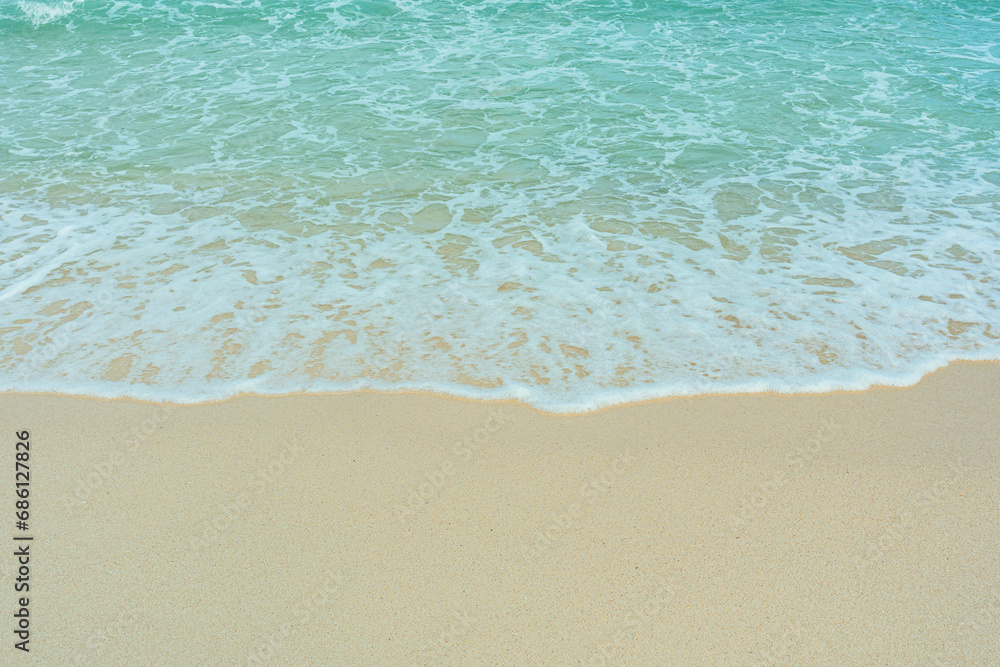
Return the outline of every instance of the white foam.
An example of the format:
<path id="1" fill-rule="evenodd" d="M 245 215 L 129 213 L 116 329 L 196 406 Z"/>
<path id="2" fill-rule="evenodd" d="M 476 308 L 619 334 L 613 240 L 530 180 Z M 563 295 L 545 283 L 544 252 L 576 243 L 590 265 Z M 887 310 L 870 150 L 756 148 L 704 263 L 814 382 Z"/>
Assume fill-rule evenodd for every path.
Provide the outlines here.
<path id="1" fill-rule="evenodd" d="M 851 231 L 829 250 L 799 234 L 795 265 L 713 259 L 670 238 L 627 236 L 634 249 L 607 250 L 621 235 L 598 233 L 580 220 L 537 236 L 538 254 L 496 242 L 459 220 L 433 235 L 369 231 L 346 236 L 330 231 L 296 237 L 283 230 L 247 231 L 224 217 L 187 222 L 182 214 L 151 216 L 101 208 L 70 223 L 36 206 L 31 213 L 6 211 L 1 218 L 13 233 L 2 246 L 13 261 L 0 266 L 0 307 L 11 326 L 3 336 L 4 389 L 27 391 L 55 390 L 178 401 L 225 397 L 241 392 L 341 391 L 353 388 L 420 389 L 468 396 L 517 398 L 553 411 L 576 411 L 624 401 L 702 393 L 859 389 L 875 384 L 908 384 L 952 359 L 995 358 L 999 347 L 991 328 L 993 284 L 969 281 L 964 272 L 987 277 L 997 270 L 997 255 L 956 252 L 955 247 L 975 247 L 976 233 L 960 226 L 920 241 L 926 260 L 917 264 L 895 244 L 848 261 L 839 249 L 852 246 Z M 891 271 L 895 262 L 912 266 L 904 276 Z M 462 270 L 459 258 L 476 263 L 474 274 Z M 831 284 L 808 285 L 807 275 Z M 457 246 L 445 236 L 467 238 Z"/>
<path id="2" fill-rule="evenodd" d="M 940 357 L 926 360 L 912 368 L 891 373 L 858 371 L 837 376 L 825 376 L 810 383 L 789 382 L 778 378 L 734 383 L 702 382 L 687 384 L 663 383 L 649 386 L 585 391 L 564 395 L 556 395 L 532 385 L 515 385 L 504 388 L 484 389 L 456 383 L 416 382 L 387 382 L 369 379 L 340 382 L 327 381 L 270 383 L 265 380 L 248 380 L 211 386 L 185 387 L 181 390 L 104 381 L 23 380 L 14 384 L 0 385 L 0 390 L 30 393 L 52 393 L 113 399 L 130 398 L 144 401 L 189 404 L 221 400 L 242 395 L 276 396 L 301 393 L 328 394 L 368 391 L 391 393 L 421 392 L 482 401 L 515 400 L 553 414 L 585 413 L 609 407 L 658 399 L 699 396 L 772 393 L 783 394 L 804 394 L 863 391 L 876 387 L 907 387 L 915 385 L 928 374 L 957 361 L 1000 361 L 1000 353 L 954 357 Z"/>
<path id="3" fill-rule="evenodd" d="M 36 28 L 56 21 L 72 13 L 78 6 L 82 4 L 83 0 L 64 0 L 54 3 L 49 3 L 30 0 L 19 0 L 17 6 L 23 13 L 28 21 Z"/>
<path id="4" fill-rule="evenodd" d="M 906 20 L 899 29 L 917 37 L 935 25 L 934 59 L 916 59 L 907 40 L 885 46 L 875 67 L 864 38 L 874 29 L 853 5 L 830 13 L 835 31 L 758 6 L 714 7 L 712 25 L 694 8 L 652 3 L 614 10 L 594 3 L 534 5 L 530 15 L 516 2 L 468 3 L 461 14 L 415 0 L 360 5 L 336 0 L 316 8 L 289 2 L 120 2 L 87 6 L 87 27 L 67 41 L 45 30 L 5 36 L 32 44 L 0 54 L 8 94 L 0 100 L 0 136 L 11 157 L 0 171 L 0 381 L 6 389 L 49 390 L 187 401 L 236 393 L 411 388 L 482 397 L 515 397 L 552 410 L 576 410 L 629 400 L 705 392 L 825 390 L 911 382 L 950 359 L 995 358 L 1000 252 L 999 101 L 989 67 L 996 38 L 983 26 Z"/>

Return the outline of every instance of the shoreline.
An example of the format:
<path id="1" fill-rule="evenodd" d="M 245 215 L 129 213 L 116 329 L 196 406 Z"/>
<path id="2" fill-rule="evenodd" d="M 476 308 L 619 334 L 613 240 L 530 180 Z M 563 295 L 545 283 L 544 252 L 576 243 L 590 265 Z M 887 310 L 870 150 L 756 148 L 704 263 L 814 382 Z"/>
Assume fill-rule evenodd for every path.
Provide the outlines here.
<path id="1" fill-rule="evenodd" d="M 360 393 L 236 398 L 210 403 L 173 405 L 46 395 L 0 395 L 0 421 L 9 441 L 15 432 L 31 432 L 32 655 L 41 664 L 494 664 L 985 664 L 1000 653 L 1000 406 L 1000 364 L 967 362 L 931 374 L 914 387 L 823 394 L 717 395 L 631 404 L 579 415 L 552 415 L 512 402 L 461 401 L 432 395 Z M 12 548 L 2 562 L 7 578 L 17 570 Z M 13 614 L 11 590 L 2 602 Z"/>
<path id="2" fill-rule="evenodd" d="M 814 391 L 786 391 L 776 390 L 688 393 L 660 396 L 602 404 L 587 410 L 559 410 L 542 408 L 522 399 L 513 397 L 482 397 L 462 395 L 444 390 L 411 388 L 387 389 L 364 386 L 360 388 L 339 390 L 293 391 L 276 393 L 240 392 L 219 398 L 196 399 L 190 401 L 144 398 L 130 395 L 104 396 L 54 390 L 32 391 L 0 390 L 0 398 L 20 396 L 44 396 L 103 401 L 129 401 L 150 405 L 192 406 L 218 404 L 241 399 L 260 399 L 314 396 L 330 397 L 356 395 L 391 396 L 425 396 L 473 404 L 506 404 L 520 406 L 548 416 L 577 417 L 625 407 L 676 400 L 729 397 L 777 396 L 813 396 L 855 394 L 888 389 L 906 390 L 917 386 L 933 375 L 966 365 L 1000 365 L 1000 358 L 968 359 L 953 359 L 924 372 L 914 381 L 889 384 L 875 383 L 862 388 L 830 389 L 818 389 Z"/>

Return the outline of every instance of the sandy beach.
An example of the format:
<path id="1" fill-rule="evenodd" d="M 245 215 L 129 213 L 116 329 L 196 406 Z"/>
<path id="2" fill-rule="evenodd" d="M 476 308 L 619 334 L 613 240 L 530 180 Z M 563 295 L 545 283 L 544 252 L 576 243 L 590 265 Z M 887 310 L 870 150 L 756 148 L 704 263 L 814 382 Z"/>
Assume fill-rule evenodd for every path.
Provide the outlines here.
<path id="1" fill-rule="evenodd" d="M 1000 2 L 699 2 L 179 1 L 0 0 L 0 433 L 7 469 L 0 477 L 0 516 L 5 516 L 0 666 L 534 665 L 1000 665 Z"/>
<path id="2" fill-rule="evenodd" d="M 1000 659 L 1000 363 L 955 363 L 910 388 L 816 395 L 713 396 L 655 401 L 575 416 L 552 416 L 515 403 L 478 403 L 431 395 L 366 393 L 237 398 L 209 404 L 168 405 L 44 395 L 2 395 L 0 409 L 12 469 L 15 432 L 29 431 L 31 444 L 31 653 L 15 652 L 24 664 L 310 664 L 997 664 Z M 12 626 L 14 558 L 8 548 L 5 606 Z M 15 653 L 9 628 L 4 663 Z"/>

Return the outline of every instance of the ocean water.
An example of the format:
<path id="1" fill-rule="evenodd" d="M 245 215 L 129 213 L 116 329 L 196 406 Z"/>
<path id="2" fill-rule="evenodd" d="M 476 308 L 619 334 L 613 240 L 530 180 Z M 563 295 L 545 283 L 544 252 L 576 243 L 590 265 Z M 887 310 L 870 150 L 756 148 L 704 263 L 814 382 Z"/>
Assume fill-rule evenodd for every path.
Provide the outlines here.
<path id="1" fill-rule="evenodd" d="M 1000 2 L 989 0 L 575 0 L 337 0 L 309 5 L 283 0 L 0 0 L 0 389 L 196 401 L 246 392 L 270 393 L 371 388 L 428 389 L 461 395 L 517 397 L 548 410 L 576 410 L 655 396 L 756 390 L 811 391 L 909 383 L 952 359 L 1000 359 Z"/>

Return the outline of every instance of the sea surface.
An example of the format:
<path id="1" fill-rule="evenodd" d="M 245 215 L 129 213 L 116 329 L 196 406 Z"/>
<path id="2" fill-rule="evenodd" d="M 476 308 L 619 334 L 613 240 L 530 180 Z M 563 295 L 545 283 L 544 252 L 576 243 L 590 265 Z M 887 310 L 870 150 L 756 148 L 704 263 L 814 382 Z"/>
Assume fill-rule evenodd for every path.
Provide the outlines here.
<path id="1" fill-rule="evenodd" d="M 1000 2 L 993 0 L 550 0 L 368 0 L 364 1 L 0 0 L 0 389 L 195 401 L 246 393 L 418 388 L 477 397 L 515 396 L 546 410 L 577 410 L 657 396 L 761 390 L 812 391 L 910 383 L 952 359 L 1000 359 Z"/>

